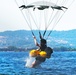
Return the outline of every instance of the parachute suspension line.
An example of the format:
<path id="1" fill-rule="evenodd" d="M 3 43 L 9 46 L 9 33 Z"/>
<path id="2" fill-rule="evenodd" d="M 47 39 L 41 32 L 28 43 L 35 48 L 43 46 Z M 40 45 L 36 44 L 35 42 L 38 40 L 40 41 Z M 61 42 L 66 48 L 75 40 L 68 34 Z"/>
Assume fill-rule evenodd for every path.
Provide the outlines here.
<path id="1" fill-rule="evenodd" d="M 52 29 L 48 35 L 49 36 L 51 34 L 52 31 L 58 22 L 59 22 L 59 21 L 62 18 L 63 14 L 57 22 L 54 22 L 54 26 L 52 27 Z M 55 15 L 49 24 L 48 26 L 51 24 L 52 21 L 54 19 Z M 58 3 L 58 0 L 56 1 L 56 5 Z M 64 3 L 64 1 L 63 2 Z M 57 13 L 56 14 L 57 14 Z M 57 15 L 56 15 L 57 16 Z"/>
<path id="2" fill-rule="evenodd" d="M 48 28 L 57 15 L 58 13 L 58 11 L 57 11 L 52 18 L 47 27 Z M 53 11 L 54 11 L 54 10 L 53 9 Z"/>
<path id="3" fill-rule="evenodd" d="M 48 25 L 46 23 L 47 26 L 45 28 L 45 32 L 44 30 L 43 37 L 44 37 L 49 26 L 50 25 L 54 18 L 54 16 L 52 19 L 53 13 L 54 10 L 53 10 L 48 22 Z M 59 0 L 57 0 L 56 4 L 58 1 Z M 50 20 L 51 18 L 51 22 L 50 21 Z M 49 25 L 49 21 L 50 23 L 50 24 Z M 46 21 L 46 20 L 45 19 L 45 21 Z M 52 29 L 53 29 L 53 28 L 52 27 Z"/>
<path id="4" fill-rule="evenodd" d="M 48 40 L 48 38 L 52 32 L 52 31 L 60 20 L 64 14 L 67 10 L 60 16 L 60 18 L 56 21 L 58 22 L 55 22 L 53 26 L 51 31 L 49 33 L 47 37 Z"/>
<path id="5" fill-rule="evenodd" d="M 45 24 L 43 25 L 45 25 L 45 29 L 43 34 L 43 38 L 44 36 L 46 31 L 47 25 L 46 27 L 47 23 L 46 19 L 47 17 L 46 16 L 46 12 L 44 10 L 44 20 Z"/>
<path id="6" fill-rule="evenodd" d="M 40 21 L 41 17 L 41 14 L 42 16 L 41 12 L 39 12 L 39 16 L 38 20 L 40 20 L 39 23 L 39 29 L 40 31 L 41 23 L 41 19 Z"/>
<path id="7" fill-rule="evenodd" d="M 29 9 L 27 9 L 27 10 L 29 14 L 33 20 L 38 30 L 38 27 L 36 22 L 35 19 L 34 19 L 32 14 L 31 13 Z M 23 1 L 24 5 L 25 4 L 24 0 Z"/>
<path id="8" fill-rule="evenodd" d="M 55 21 L 52 28 L 47 37 L 51 34 L 55 26 L 56 26 L 56 23 L 57 22 Z M 59 15 L 57 14 L 59 13 L 58 10 L 55 15 L 54 16 L 54 17 Z M 53 18 L 49 25 L 52 23 L 53 19 L 54 19 L 56 18 Z M 56 19 L 57 20 L 59 18 Z"/>
<path id="9" fill-rule="evenodd" d="M 49 20 L 48 23 L 47 29 L 49 26 L 49 22 L 50 24 L 51 23 L 53 19 L 54 10 L 53 10 Z M 50 21 L 51 21 L 51 22 L 50 22 Z"/>
<path id="10" fill-rule="evenodd" d="M 32 18 L 37 29 L 39 30 L 39 36 L 41 40 L 42 35 L 41 36 L 40 27 L 41 25 L 39 25 L 39 28 L 36 22 L 36 20 L 35 19 L 37 19 L 36 16 L 33 17 L 33 15 L 31 13 L 29 9 L 27 9 L 28 10 L 29 15 L 31 16 L 32 19 Z M 40 17 L 38 20 L 39 21 L 40 18 L 41 18 L 41 16 Z M 34 33 L 32 32 L 35 37 Z M 34 13 L 34 15 L 37 15 Z M 41 13 L 38 13 L 41 14 Z M 35 19 L 34 18 L 35 17 Z M 40 20 L 40 21 L 42 21 Z M 41 24 L 41 23 L 40 23 Z"/>
<path id="11" fill-rule="evenodd" d="M 48 40 L 48 38 L 52 32 L 52 31 L 60 20 L 64 14 L 64 12 L 60 17 L 56 23 L 54 23 L 54 26 L 53 26 L 51 31 L 49 33 L 47 37 Z"/>
<path id="12" fill-rule="evenodd" d="M 40 32 L 40 26 L 41 26 L 41 23 L 40 24 L 38 23 L 39 25 L 37 25 L 37 24 L 35 20 L 36 19 L 36 16 L 35 16 L 35 19 L 33 18 L 32 14 L 30 13 L 33 20 L 35 24 L 35 25 L 39 31 L 39 36 L 41 40 L 41 32 Z M 38 19 L 38 22 L 41 17 L 40 15 L 40 18 Z M 41 14 L 40 12 L 39 14 Z M 35 15 L 35 13 L 34 14 Z M 41 21 L 41 20 L 40 20 Z M 39 26 L 39 27 L 38 26 Z"/>
<path id="13" fill-rule="evenodd" d="M 36 18 L 34 19 L 33 15 L 31 13 L 29 9 L 27 9 L 29 14 L 33 20 L 34 21 L 35 25 L 39 31 L 39 36 L 41 38 L 40 26 L 39 28 L 35 20 Z M 32 31 L 33 36 L 35 36 L 32 30 Z M 35 16 L 35 17 L 37 17 Z M 35 15 L 35 14 L 34 15 Z"/>
<path id="14" fill-rule="evenodd" d="M 47 37 L 48 40 L 48 38 L 52 32 L 55 27 L 57 23 L 57 22 L 56 22 L 58 18 L 59 12 L 57 11 L 50 23 L 49 26 L 52 22 L 54 18 L 55 19 L 54 17 L 56 16 L 56 21 L 54 23 L 52 28 Z M 59 20 L 60 20 L 59 18 L 58 22 Z"/>
<path id="15" fill-rule="evenodd" d="M 24 18 L 24 19 L 27 23 L 30 29 L 32 29 L 25 16 L 23 12 L 21 11 L 23 10 L 20 10 Z M 16 0 L 15 1 L 15 3 L 17 4 L 18 8 L 19 6 Z"/>
<path id="16" fill-rule="evenodd" d="M 45 34 L 49 26 L 50 26 L 51 23 L 53 22 L 54 19 L 55 19 L 55 17 L 58 15 L 58 11 L 56 13 L 54 12 L 54 10 L 52 11 L 51 17 L 50 17 L 49 22 L 46 28 L 46 30 L 44 31 L 43 37 Z M 53 26 L 51 31 L 54 29 L 55 26 Z M 55 14 L 54 14 L 55 13 Z M 51 19 L 51 20 L 50 20 Z"/>
<path id="17" fill-rule="evenodd" d="M 31 20 L 30 17 L 29 11 L 30 10 L 26 9 L 24 10 L 24 14 L 27 14 L 25 15 L 27 19 L 30 24 L 31 30 L 32 30 Z M 27 2 L 27 0 L 22 0 L 24 5 L 26 6 Z M 25 3 L 25 1 L 26 1 L 26 2 Z M 26 12 L 26 10 L 27 10 L 27 11 Z"/>
<path id="18" fill-rule="evenodd" d="M 33 36 L 35 36 L 32 30 L 32 28 L 28 22 L 23 12 L 21 11 L 23 10 L 20 10 L 24 18 L 24 19 L 27 23 L 31 31 Z M 16 4 L 19 8 L 19 6 L 16 0 L 15 1 Z"/>
<path id="19" fill-rule="evenodd" d="M 46 20 L 48 16 L 47 14 L 48 10 L 46 13 L 47 8 L 46 10 L 45 8 L 44 13 L 44 17 L 45 27 L 45 31 L 46 29 L 47 25 L 46 27 L 47 23 L 47 20 Z M 47 3 L 46 4 L 47 6 Z"/>
<path id="20" fill-rule="evenodd" d="M 46 28 L 46 13 L 44 9 L 44 19 L 45 25 L 44 23 L 45 26 L 45 30 Z"/>
<path id="21" fill-rule="evenodd" d="M 27 9 L 29 14 L 31 17 L 35 25 L 39 31 L 39 36 L 41 36 L 40 27 L 39 25 L 39 28 L 36 22 L 36 19 L 35 21 L 36 17 L 36 15 L 35 17 L 35 20 L 32 14 L 29 9 Z M 33 14 L 35 15 L 35 13 Z"/>
<path id="22" fill-rule="evenodd" d="M 54 26 L 56 24 L 57 26 L 57 24 L 60 20 L 64 14 L 67 10 L 67 8 L 62 15 L 60 17 L 57 22 L 55 22 Z M 73 2 L 75 0 L 71 1 Z M 70 6 L 72 3 L 69 5 Z M 66 0 L 64 0 L 64 1 L 65 1 Z M 67 0 L 67 2 L 68 2 L 68 1 Z M 63 3 L 64 3 L 64 2 L 63 1 Z M 53 28 L 54 28 L 54 27 L 53 26 Z"/>
<path id="23" fill-rule="evenodd" d="M 29 9 L 27 9 L 28 12 L 33 21 L 35 25 L 39 31 L 39 36 L 41 36 L 40 28 L 38 28 L 38 26 L 34 18 Z M 35 36 L 32 30 L 32 26 L 31 28 L 31 31 L 33 36 Z M 24 0 L 23 1 L 24 5 L 25 4 Z M 35 15 L 35 14 L 34 13 L 34 15 Z M 31 22 L 31 21 L 30 20 L 30 22 Z"/>
<path id="24" fill-rule="evenodd" d="M 44 21 L 44 28 L 46 30 L 47 20 L 46 19 L 47 19 L 46 12 L 47 9 L 43 10 L 43 14 L 41 16 L 43 15 L 43 17 L 44 18 L 43 21 Z M 41 39 L 44 38 L 44 32 L 42 36 L 41 33 L 39 33 Z M 45 0 L 43 0 L 43 4 L 45 2 Z M 40 19 L 42 19 L 40 18 Z M 47 4 L 46 5 L 47 5 Z M 40 20 L 41 21 L 41 20 Z M 43 26 L 43 25 L 42 26 Z M 45 31 L 44 31 L 45 32 Z"/>
<path id="25" fill-rule="evenodd" d="M 28 12 L 33 20 L 37 28 L 38 30 L 38 28 L 37 24 L 30 11 L 29 12 L 29 8 L 28 10 L 27 8 Z"/>
<path id="26" fill-rule="evenodd" d="M 44 38 L 47 28 L 47 20 L 46 20 L 48 16 L 47 14 L 48 10 L 46 13 L 47 8 L 46 10 L 45 8 L 44 12 L 44 16 L 45 28 L 43 35 L 43 39 Z M 44 1 L 45 3 L 45 0 Z M 47 3 L 46 4 L 47 6 Z"/>
<path id="27" fill-rule="evenodd" d="M 41 13 L 39 12 L 38 11 L 39 17 L 35 17 L 37 16 L 36 13 L 34 13 L 35 21 L 38 21 L 35 25 L 37 27 L 39 34 L 40 40 L 41 38 L 41 34 L 40 29 L 41 23 L 39 22 L 41 22 L 40 18 L 41 20 Z M 39 20 L 40 20 L 40 21 L 39 21 Z"/>
<path id="28" fill-rule="evenodd" d="M 46 30 L 46 14 L 44 9 L 44 16 L 45 28 L 43 35 L 44 38 L 44 34 Z M 44 2 L 44 1 L 43 0 L 43 2 Z"/>
<path id="29" fill-rule="evenodd" d="M 42 35 L 40 31 L 41 23 L 41 19 L 40 21 L 41 17 L 41 12 L 38 13 L 40 14 L 39 18 L 40 22 L 39 20 L 39 34 L 40 40 L 42 37 Z"/>
<path id="30" fill-rule="evenodd" d="M 40 31 L 39 30 L 39 36 L 41 40 L 42 38 L 42 36 Z"/>
<path id="31" fill-rule="evenodd" d="M 45 36 L 46 30 L 46 28 L 43 34 L 43 38 Z"/>
<path id="32" fill-rule="evenodd" d="M 45 30 L 43 34 L 43 38 L 44 37 L 49 26 L 50 19 L 51 20 L 52 20 L 53 12 L 55 11 L 52 11 L 52 14 L 51 14 L 47 25 Z M 53 21 L 51 21 L 51 22 L 52 22 Z"/>
<path id="33" fill-rule="evenodd" d="M 58 18 L 58 13 L 56 13 L 57 15 L 56 14 L 57 18 L 53 25 L 52 30 L 49 32 L 48 37 L 52 32 L 52 31 L 60 20 L 64 14 L 64 13 L 61 15 L 59 19 Z M 61 4 L 65 3 L 65 0 L 64 0 L 59 3 Z M 56 2 L 56 4 L 58 4 L 58 0 Z M 51 24 L 50 22 L 49 26 Z"/>
<path id="34" fill-rule="evenodd" d="M 53 24 L 53 30 L 54 28 L 60 20 L 64 13 L 65 12 L 61 11 L 57 13 L 56 18 L 54 24 Z M 63 12 L 63 14 L 61 14 Z M 60 14 L 61 14 L 61 15 Z M 59 15 L 60 15 L 60 16 Z"/>
<path id="35" fill-rule="evenodd" d="M 41 12 L 38 12 L 39 16 L 38 18 L 34 18 L 37 19 L 38 22 L 37 28 L 39 33 L 40 40 L 42 38 L 42 35 L 40 30 L 40 27 L 41 27 L 41 20 L 40 19 L 42 19 L 41 16 L 42 15 Z M 39 11 L 39 10 L 38 10 Z M 35 14 L 36 15 L 36 14 Z M 35 17 L 36 17 L 36 16 Z"/>
<path id="36" fill-rule="evenodd" d="M 60 20 L 64 14 L 67 10 L 65 10 L 63 14 L 62 14 L 58 20 L 54 25 L 52 29 L 53 30 L 54 28 Z M 47 37 L 47 40 L 48 38 L 52 32 L 52 31 L 50 31 Z M 73 2 L 74 0 L 71 2 L 71 4 L 69 4 L 68 9 L 70 6 Z M 65 1 L 66 0 L 64 0 L 64 1 Z M 63 3 L 64 3 L 64 2 L 63 1 Z"/>
<path id="37" fill-rule="evenodd" d="M 49 22 L 48 27 L 50 26 L 50 25 L 57 15 L 59 10 L 54 14 L 54 15 L 51 21 Z M 53 9 L 53 11 L 54 11 L 54 10 Z"/>
<path id="38" fill-rule="evenodd" d="M 49 10 L 47 11 L 47 9 L 44 10 L 44 22 L 45 22 L 45 29 L 43 33 L 43 37 L 45 36 L 48 27 L 47 25 L 48 25 L 48 20 L 47 20 L 49 16 L 48 15 Z M 47 3 L 46 3 L 46 6 L 47 6 Z M 52 14 L 51 14 L 52 17 Z M 51 0 L 50 0 L 51 1 Z M 49 8 L 48 8 L 49 9 Z M 46 12 L 47 11 L 47 12 Z M 51 17 L 50 18 L 51 18 Z M 50 20 L 50 19 L 49 19 Z"/>
<path id="39" fill-rule="evenodd" d="M 57 22 L 54 23 L 57 24 L 60 20 L 64 14 L 67 10 L 64 11 L 64 12 Z M 61 4 L 66 4 L 68 1 L 67 0 L 63 0 Z"/>
<path id="40" fill-rule="evenodd" d="M 57 12 L 54 17 L 52 18 L 51 22 L 48 24 L 48 28 L 51 23 L 56 15 L 57 16 L 57 13 L 59 13 Z M 55 23 L 51 31 L 51 33 L 55 26 Z M 56 5 L 58 3 L 58 0 L 56 1 Z M 61 18 L 59 19 L 60 20 Z M 50 19 L 49 20 L 50 21 Z M 53 14 L 53 13 L 52 13 Z M 56 23 L 56 22 L 55 22 Z"/>

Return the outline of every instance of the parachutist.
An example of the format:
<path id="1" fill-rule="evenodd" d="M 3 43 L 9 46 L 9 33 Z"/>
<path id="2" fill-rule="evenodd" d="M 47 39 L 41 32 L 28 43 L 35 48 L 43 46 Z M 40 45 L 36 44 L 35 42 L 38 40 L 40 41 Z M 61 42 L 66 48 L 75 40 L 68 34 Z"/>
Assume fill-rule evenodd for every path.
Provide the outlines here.
<path id="1" fill-rule="evenodd" d="M 53 50 L 49 47 L 47 47 L 46 43 L 47 45 L 47 43 L 45 39 L 44 40 L 40 34 L 40 40 L 41 38 L 40 43 L 41 44 L 38 44 L 35 36 L 33 36 L 35 44 L 35 45 L 39 47 L 39 49 L 37 50 L 41 51 L 45 51 L 46 55 L 46 57 L 39 56 L 41 55 L 36 56 L 34 63 L 33 61 L 31 68 L 32 66 L 32 68 L 37 66 L 44 62 L 45 62 L 46 58 L 50 58 L 50 57 L 53 52 Z"/>

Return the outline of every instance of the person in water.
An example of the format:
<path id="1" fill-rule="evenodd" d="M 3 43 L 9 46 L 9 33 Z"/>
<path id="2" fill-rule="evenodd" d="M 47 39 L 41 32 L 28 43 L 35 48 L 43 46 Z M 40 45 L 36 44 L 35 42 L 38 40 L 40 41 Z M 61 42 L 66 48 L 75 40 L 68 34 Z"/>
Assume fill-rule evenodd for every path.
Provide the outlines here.
<path id="1" fill-rule="evenodd" d="M 47 49 L 47 44 L 46 40 L 41 37 L 40 40 L 41 38 L 40 43 L 41 44 L 38 44 L 35 36 L 34 35 L 34 39 L 35 45 L 39 47 L 39 49 L 37 50 L 44 51 L 45 51 L 46 47 Z M 31 68 L 32 66 L 32 68 L 38 66 L 39 65 L 47 59 L 45 57 L 41 57 L 39 54 L 35 59 L 34 63 L 33 61 Z"/>

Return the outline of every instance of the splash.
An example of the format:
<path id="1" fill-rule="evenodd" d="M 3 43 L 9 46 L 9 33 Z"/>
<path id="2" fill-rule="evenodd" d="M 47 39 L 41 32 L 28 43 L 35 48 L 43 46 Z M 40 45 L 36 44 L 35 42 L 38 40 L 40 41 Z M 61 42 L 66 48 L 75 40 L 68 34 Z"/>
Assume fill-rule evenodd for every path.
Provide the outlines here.
<path id="1" fill-rule="evenodd" d="M 33 62 L 35 59 L 35 57 L 28 56 L 30 57 L 26 58 L 26 65 L 24 66 L 29 67 L 30 67 L 30 69 Z"/>

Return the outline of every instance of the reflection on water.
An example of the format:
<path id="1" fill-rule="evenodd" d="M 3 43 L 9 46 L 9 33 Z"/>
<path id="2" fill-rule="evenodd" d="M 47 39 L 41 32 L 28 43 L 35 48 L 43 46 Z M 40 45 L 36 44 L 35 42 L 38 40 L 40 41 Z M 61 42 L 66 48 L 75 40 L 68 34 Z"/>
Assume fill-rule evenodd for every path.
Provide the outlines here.
<path id="1" fill-rule="evenodd" d="M 25 67 L 26 61 L 25 61 L 28 56 L 28 52 L 0 52 L 0 75 L 76 75 L 76 52 L 55 52 L 53 53 L 51 58 L 46 60 L 45 62 L 41 64 L 42 68 L 27 68 Z"/>

